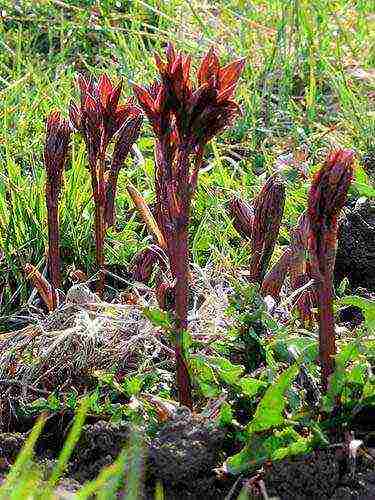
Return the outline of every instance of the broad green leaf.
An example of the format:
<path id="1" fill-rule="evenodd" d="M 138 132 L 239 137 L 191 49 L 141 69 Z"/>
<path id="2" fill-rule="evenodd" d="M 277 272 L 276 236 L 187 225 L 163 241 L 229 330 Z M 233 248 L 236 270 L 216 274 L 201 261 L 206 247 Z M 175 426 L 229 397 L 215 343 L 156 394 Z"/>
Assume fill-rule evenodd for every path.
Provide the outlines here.
<path id="1" fill-rule="evenodd" d="M 310 439 L 301 437 L 293 428 L 289 427 L 280 431 L 274 431 L 271 436 L 265 437 L 261 435 L 253 434 L 243 450 L 230 458 L 225 462 L 224 466 L 227 471 L 233 474 L 238 474 L 246 470 L 257 468 L 263 463 L 268 460 L 278 460 L 290 456 L 307 453 L 311 448 Z"/>
<path id="2" fill-rule="evenodd" d="M 299 370 L 298 365 L 293 365 L 283 372 L 275 383 L 268 388 L 258 406 L 252 421 L 248 424 L 247 429 L 248 433 L 260 432 L 282 424 L 284 421 L 283 413 L 286 404 L 285 393 L 292 383 Z"/>
<path id="3" fill-rule="evenodd" d="M 200 380 L 198 380 L 198 384 L 202 392 L 203 396 L 207 397 L 208 398 L 213 398 L 217 397 L 220 393 L 220 391 L 217 385 L 208 383 Z"/>
<path id="4" fill-rule="evenodd" d="M 360 349 L 358 341 L 354 341 L 345 346 L 335 357 L 335 371 L 330 377 L 328 390 L 326 394 L 323 398 L 323 407 L 324 411 L 328 412 L 332 410 L 336 404 L 337 397 L 341 395 L 346 383 L 347 383 L 348 375 L 346 367 L 349 362 L 355 360 L 360 354 Z"/>
<path id="5" fill-rule="evenodd" d="M 207 361 L 217 373 L 220 378 L 230 385 L 237 385 L 241 376 L 244 371 L 244 367 L 241 365 L 237 365 L 233 364 L 227 359 L 223 357 L 208 357 Z"/>
<path id="6" fill-rule="evenodd" d="M 239 384 L 241 388 L 243 394 L 247 395 L 245 396 L 251 397 L 255 395 L 260 389 L 261 388 L 266 386 L 266 383 L 254 378 L 248 376 L 244 377 L 243 377 L 239 380 Z"/>
<path id="7" fill-rule="evenodd" d="M 310 338 L 302 337 L 292 337 L 290 338 L 278 339 L 273 343 L 273 347 L 275 352 L 282 360 L 287 361 L 290 359 L 290 354 L 289 349 L 293 348 L 300 353 L 304 363 L 314 362 L 318 355 L 318 346 L 317 341 Z"/>
<path id="8" fill-rule="evenodd" d="M 231 424 L 233 419 L 233 412 L 231 406 L 228 402 L 224 401 L 222 405 L 221 405 L 219 417 L 219 424 L 221 427 L 225 427 Z"/>
<path id="9" fill-rule="evenodd" d="M 355 365 L 349 372 L 347 376 L 347 381 L 350 382 L 363 385 L 369 372 L 369 364 L 366 362 L 362 362 L 355 364 Z"/>
<path id="10" fill-rule="evenodd" d="M 357 192 L 360 197 L 364 197 L 371 198 L 375 197 L 375 189 L 369 185 L 364 183 L 358 182 L 353 182 L 353 187 Z"/>
<path id="11" fill-rule="evenodd" d="M 162 329 L 168 330 L 172 329 L 173 324 L 170 316 L 167 312 L 163 311 L 158 308 L 154 307 L 150 308 L 145 306 L 142 311 L 146 317 L 154 326 L 164 328 Z"/>

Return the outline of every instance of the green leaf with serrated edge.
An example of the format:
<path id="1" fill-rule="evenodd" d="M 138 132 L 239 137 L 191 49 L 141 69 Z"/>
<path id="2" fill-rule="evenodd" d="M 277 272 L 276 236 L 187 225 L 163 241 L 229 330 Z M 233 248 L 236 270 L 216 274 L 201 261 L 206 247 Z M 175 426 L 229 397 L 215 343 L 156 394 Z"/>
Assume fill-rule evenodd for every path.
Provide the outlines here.
<path id="1" fill-rule="evenodd" d="M 358 296 L 352 295 L 354 296 L 347 296 L 340 299 L 339 304 L 346 305 L 352 305 L 360 308 L 364 316 L 365 320 L 365 324 L 367 328 L 371 331 L 375 331 L 375 301 Z"/>
<path id="2" fill-rule="evenodd" d="M 246 376 L 247 377 L 242 377 L 239 381 L 239 385 L 241 388 L 241 392 L 245 395 L 249 397 L 256 395 L 259 390 L 267 385 L 266 383 L 254 378 Z"/>
<path id="3" fill-rule="evenodd" d="M 253 420 L 247 425 L 247 432 L 250 434 L 257 432 L 264 431 L 281 424 L 284 422 L 283 412 L 286 404 L 286 400 L 284 396 L 286 391 L 291 385 L 299 369 L 298 365 L 292 365 L 279 376 L 278 380 L 269 387 L 266 391 L 256 410 Z"/>

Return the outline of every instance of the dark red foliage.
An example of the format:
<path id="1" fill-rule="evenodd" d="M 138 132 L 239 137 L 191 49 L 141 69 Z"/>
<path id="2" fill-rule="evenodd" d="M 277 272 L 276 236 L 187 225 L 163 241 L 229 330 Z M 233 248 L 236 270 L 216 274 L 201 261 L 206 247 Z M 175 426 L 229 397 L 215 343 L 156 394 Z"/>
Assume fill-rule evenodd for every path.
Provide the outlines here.
<path id="1" fill-rule="evenodd" d="M 330 154 L 322 168 L 317 173 L 314 178 L 309 192 L 308 211 L 309 224 L 308 245 L 309 250 L 311 275 L 315 279 L 319 303 L 320 337 L 320 352 L 322 389 L 327 390 L 329 378 L 334 369 L 334 356 L 336 352 L 333 307 L 333 271 L 336 253 L 337 235 L 337 218 L 345 203 L 348 191 L 353 174 L 354 151 L 341 149 Z"/>
<path id="2" fill-rule="evenodd" d="M 135 256 L 133 263 L 133 270 L 132 275 L 134 280 L 143 283 L 148 283 L 152 275 L 153 269 L 157 263 L 163 269 L 167 268 L 166 267 L 162 250 L 156 245 L 150 245 Z"/>
<path id="3" fill-rule="evenodd" d="M 229 213 L 232 219 L 234 227 L 240 235 L 251 240 L 252 236 L 252 232 L 254 219 L 254 213 L 251 207 L 245 202 L 238 198 L 232 198 L 229 203 Z"/>
<path id="4" fill-rule="evenodd" d="M 58 111 L 53 111 L 47 119 L 46 126 L 46 135 L 44 153 L 44 160 L 47 176 L 47 186 L 48 194 L 54 201 L 59 196 L 61 189 L 61 181 L 70 141 L 71 129 L 67 120 L 63 119 Z"/>
<path id="5" fill-rule="evenodd" d="M 58 212 L 59 200 L 62 184 L 62 178 L 64 167 L 68 152 L 71 133 L 71 129 L 67 120 L 63 119 L 58 111 L 54 111 L 49 115 L 46 125 L 46 135 L 44 153 L 44 160 L 46 171 L 46 181 L 45 190 L 47 210 L 48 228 L 48 265 L 51 282 L 54 288 L 60 287 L 60 261 L 59 238 L 59 221 Z M 53 309 L 56 305 L 56 292 L 52 293 L 52 303 Z"/>
<path id="6" fill-rule="evenodd" d="M 72 102 L 70 106 L 70 118 L 75 128 L 82 133 L 90 150 L 93 155 L 104 154 L 109 143 L 115 134 L 131 116 L 138 116 L 141 112 L 134 104 L 132 99 L 128 100 L 125 105 L 119 105 L 119 101 L 122 89 L 122 80 L 115 87 L 107 75 L 103 74 L 96 83 L 93 78 L 87 78 L 82 75 L 78 76 L 77 81 L 80 92 L 80 106 Z"/>
<path id="7" fill-rule="evenodd" d="M 161 78 L 148 87 L 134 86 L 134 92 L 156 135 L 155 160 L 155 182 L 158 213 L 156 217 L 167 246 L 172 276 L 176 283 L 173 289 L 176 319 L 176 371 L 180 403 L 192 407 L 190 379 L 183 347 L 183 335 L 187 328 L 189 265 L 188 228 L 192 195 L 196 188 L 199 170 L 202 163 L 204 148 L 211 138 L 224 130 L 239 112 L 239 106 L 232 100 L 240 74 L 244 66 L 244 60 L 238 60 L 221 69 L 215 50 L 211 49 L 202 61 L 195 79 L 191 78 L 191 58 L 179 52 L 178 54 L 170 43 L 166 50 L 165 61 L 158 56 L 154 57 Z"/>
<path id="8" fill-rule="evenodd" d="M 106 74 L 100 77 L 98 82 L 91 78 L 86 78 L 81 75 L 76 79 L 80 92 L 80 104 L 70 103 L 70 119 L 75 128 L 83 135 L 87 148 L 95 207 L 96 260 L 100 275 L 98 286 L 99 294 L 104 286 L 104 240 L 107 227 L 114 224 L 114 204 L 116 192 L 118 175 L 132 146 L 139 136 L 142 121 L 141 110 L 134 105 L 133 99 L 129 99 L 123 106 L 119 104 L 122 88 L 122 82 L 114 85 Z M 109 143 L 116 135 L 116 141 L 111 166 L 107 173 L 105 166 L 106 152 Z"/>
<path id="9" fill-rule="evenodd" d="M 169 44 L 166 53 L 166 61 L 162 61 L 160 57 L 156 55 L 156 63 L 160 73 L 161 81 L 155 83 L 148 88 L 135 86 L 134 90 L 139 102 L 152 125 L 155 133 L 158 137 L 167 134 L 173 136 L 173 143 L 183 143 L 186 148 L 192 149 L 199 146 L 204 146 L 211 138 L 219 133 L 232 122 L 239 110 L 238 105 L 232 100 L 239 77 L 244 67 L 245 62 L 242 58 L 221 69 L 215 50 L 211 49 L 202 61 L 197 74 L 197 85 L 190 79 L 190 70 L 191 62 L 190 57 L 174 51 L 173 46 Z"/>
<path id="10" fill-rule="evenodd" d="M 281 180 L 278 176 L 272 176 L 267 180 L 254 203 L 254 217 L 251 242 L 252 254 L 250 264 L 250 280 L 261 284 L 265 274 L 276 243 L 282 219 L 285 201 L 285 187 Z"/>
<path id="11" fill-rule="evenodd" d="M 115 143 L 112 159 L 106 182 L 106 190 L 105 216 L 107 228 L 113 225 L 115 220 L 115 198 L 117 187 L 118 174 L 123 166 L 128 155 L 133 145 L 137 140 L 139 136 L 143 120 L 143 116 L 139 115 L 129 117 L 119 130 L 117 139 Z"/>

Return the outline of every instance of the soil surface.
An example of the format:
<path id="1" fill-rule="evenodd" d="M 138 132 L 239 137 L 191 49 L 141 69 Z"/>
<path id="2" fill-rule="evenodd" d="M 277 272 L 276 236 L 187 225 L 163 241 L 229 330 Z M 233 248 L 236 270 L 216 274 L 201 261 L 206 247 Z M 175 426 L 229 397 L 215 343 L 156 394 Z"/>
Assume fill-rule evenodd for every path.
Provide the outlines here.
<path id="1" fill-rule="evenodd" d="M 179 409 L 173 419 L 162 425 L 154 438 L 145 442 L 145 464 L 143 472 L 144 484 L 143 499 L 153 500 L 156 482 L 163 482 L 166 500 L 202 499 L 235 500 L 242 488 L 252 483 L 253 498 L 257 498 L 257 483 L 251 480 L 252 474 L 239 478 L 223 475 L 218 472 L 225 458 L 223 449 L 226 432 L 211 421 L 197 415 L 191 415 L 187 409 Z M 261 469 L 258 477 L 262 478 L 268 495 L 283 500 L 323 500 L 356 499 L 369 500 L 375 498 L 375 450 L 370 448 L 360 449 L 355 462 L 349 460 L 347 453 L 342 445 L 316 451 L 304 457 L 298 457 L 268 464 Z M 70 498 L 83 482 L 95 478 L 103 466 L 111 464 L 127 442 L 131 431 L 128 425 L 116 425 L 102 420 L 84 426 L 66 476 L 60 483 L 57 498 Z M 55 426 L 56 440 L 52 439 L 52 425 L 42 434 L 37 445 L 37 457 L 45 471 L 51 470 L 59 451 L 55 443 L 62 443 L 69 427 L 68 422 Z M 2 433 L 0 437 L 0 475 L 4 478 L 25 441 L 27 433 Z"/>
<path id="2" fill-rule="evenodd" d="M 371 292 L 375 292 L 375 200 L 363 199 L 358 199 L 353 209 L 346 209 L 345 213 L 339 226 L 338 235 L 338 243 L 335 268 L 335 278 L 336 282 L 340 282 L 343 278 L 347 277 L 352 288 L 364 288 Z"/>

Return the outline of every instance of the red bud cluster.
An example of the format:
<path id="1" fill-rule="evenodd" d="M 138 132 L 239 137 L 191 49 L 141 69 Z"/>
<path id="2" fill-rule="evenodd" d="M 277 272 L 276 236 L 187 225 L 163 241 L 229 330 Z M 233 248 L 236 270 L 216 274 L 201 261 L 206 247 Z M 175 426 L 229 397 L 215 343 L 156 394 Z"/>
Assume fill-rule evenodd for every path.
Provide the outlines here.
<path id="1" fill-rule="evenodd" d="M 71 131 L 68 121 L 63 119 L 58 111 L 53 111 L 47 119 L 46 128 L 46 135 L 44 153 L 44 160 L 46 171 L 46 181 L 45 190 L 47 210 L 48 226 L 48 267 L 52 286 L 56 288 L 60 287 L 60 262 L 59 239 L 59 219 L 58 214 L 59 200 L 62 184 L 62 178 L 64 166 L 68 153 Z M 56 305 L 56 292 L 52 294 L 54 308 Z"/>
<path id="2" fill-rule="evenodd" d="M 183 336 L 187 326 L 189 262 L 188 229 L 191 200 L 196 187 L 199 169 L 202 163 L 204 145 L 231 123 L 239 111 L 238 105 L 232 100 L 239 78 L 244 66 L 244 60 L 238 60 L 222 68 L 215 52 L 212 48 L 201 62 L 194 80 L 191 76 L 191 58 L 179 52 L 178 54 L 170 43 L 166 51 L 166 60 L 162 60 L 159 56 L 154 57 L 161 78 L 148 87 L 134 86 L 134 92 L 156 135 L 155 162 L 155 181 L 157 205 L 157 220 L 166 243 L 172 276 L 175 281 L 174 293 L 177 330 L 175 350 L 177 366 L 177 382 L 180 402 L 190 407 L 192 406 L 189 376 L 183 348 Z"/>
<path id="3" fill-rule="evenodd" d="M 341 149 L 329 155 L 324 165 L 317 173 L 314 178 L 309 192 L 308 209 L 309 227 L 308 244 L 310 259 L 311 274 L 315 280 L 319 303 L 319 313 L 320 327 L 319 332 L 322 387 L 325 391 L 328 386 L 328 380 L 334 369 L 334 356 L 336 352 L 333 306 L 333 271 L 336 253 L 337 235 L 337 218 L 345 203 L 348 191 L 353 175 L 353 167 L 354 151 Z"/>
<path id="4" fill-rule="evenodd" d="M 95 210 L 96 261 L 101 274 L 98 289 L 100 293 L 104 284 L 104 241 L 106 228 L 114 223 L 114 204 L 118 175 L 133 144 L 138 138 L 142 121 L 141 110 L 135 106 L 131 98 L 123 105 L 119 104 L 122 88 L 122 81 L 114 86 L 108 76 L 104 73 L 97 82 L 92 79 L 79 76 L 77 80 L 80 93 L 80 105 L 72 102 L 70 106 L 70 118 L 74 126 L 84 137 L 88 154 Z M 105 157 L 108 145 L 115 136 L 116 140 L 110 169 L 106 172 L 105 163 Z"/>

